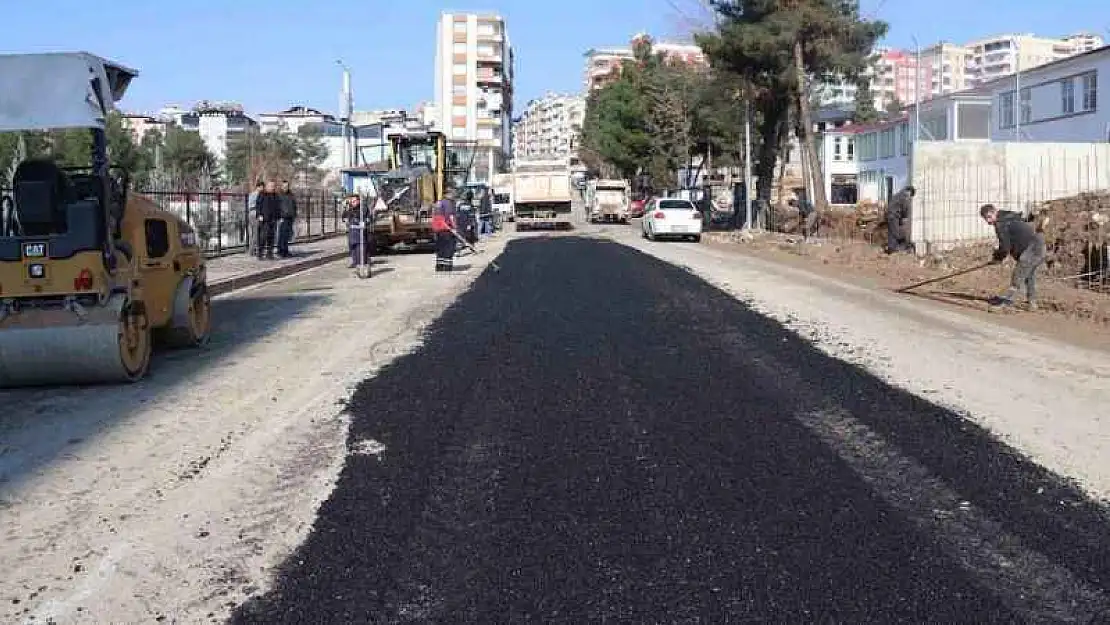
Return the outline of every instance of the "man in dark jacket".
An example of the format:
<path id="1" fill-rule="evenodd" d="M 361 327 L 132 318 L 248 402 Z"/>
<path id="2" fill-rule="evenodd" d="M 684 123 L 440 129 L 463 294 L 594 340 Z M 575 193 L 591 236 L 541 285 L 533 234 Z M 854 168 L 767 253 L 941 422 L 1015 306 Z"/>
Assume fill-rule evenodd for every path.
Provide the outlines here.
<path id="1" fill-rule="evenodd" d="M 787 203 L 791 206 L 797 209 L 800 217 L 800 228 L 803 236 L 803 240 L 807 240 L 811 237 L 816 235 L 819 227 L 819 222 L 818 215 L 811 201 L 804 198 L 793 198 Z"/>
<path id="2" fill-rule="evenodd" d="M 297 214 L 297 206 L 295 196 L 291 189 L 290 183 L 286 180 L 282 184 L 280 212 L 280 219 L 278 229 L 278 239 L 277 243 L 278 255 L 283 258 L 291 256 L 289 246 L 292 240 L 294 229 L 294 224 Z"/>
<path id="3" fill-rule="evenodd" d="M 267 182 L 264 191 L 258 196 L 257 205 L 258 239 L 259 243 L 257 253 L 258 258 L 274 259 L 275 236 L 277 224 L 281 213 L 281 199 L 273 182 Z"/>
<path id="4" fill-rule="evenodd" d="M 891 254 L 896 252 L 907 251 L 909 247 L 907 231 L 912 210 L 912 202 L 916 192 L 915 187 L 908 185 L 892 197 L 886 208 L 887 236 L 887 253 Z"/>
<path id="5" fill-rule="evenodd" d="M 1045 263 L 1047 254 L 1044 236 L 1029 222 L 1024 219 L 1020 213 L 1000 210 L 990 204 L 986 204 L 980 209 L 981 217 L 994 228 L 1000 245 L 992 256 L 992 263 L 1000 263 L 1008 256 L 1014 258 L 1016 263 L 1012 276 L 1010 287 L 1004 295 L 992 298 L 989 303 L 993 306 L 1012 306 L 1014 296 L 1024 288 L 1030 310 L 1036 310 L 1036 271 Z"/>
<path id="6" fill-rule="evenodd" d="M 346 207 L 341 216 L 346 223 L 349 253 L 349 268 L 356 268 L 363 264 L 363 257 L 365 252 L 365 259 L 368 264 L 373 253 L 371 232 L 373 221 L 369 208 L 364 217 L 360 195 L 351 193 L 347 198 Z"/>

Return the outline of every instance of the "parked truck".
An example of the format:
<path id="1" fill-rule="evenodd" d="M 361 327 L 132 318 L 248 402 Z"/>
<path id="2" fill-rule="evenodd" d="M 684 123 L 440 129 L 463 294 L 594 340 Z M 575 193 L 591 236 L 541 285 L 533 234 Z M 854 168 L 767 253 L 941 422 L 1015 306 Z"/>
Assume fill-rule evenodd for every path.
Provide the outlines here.
<path id="1" fill-rule="evenodd" d="M 607 222 L 627 223 L 630 216 L 630 191 L 628 181 L 615 179 L 603 179 L 599 180 L 591 180 L 588 185 L 587 194 L 587 203 L 590 223 Z"/>
<path id="2" fill-rule="evenodd" d="M 540 229 L 568 230 L 572 228 L 571 218 L 573 199 L 569 167 L 565 159 L 563 160 L 539 160 L 518 162 L 513 172 L 512 199 L 517 231 Z"/>

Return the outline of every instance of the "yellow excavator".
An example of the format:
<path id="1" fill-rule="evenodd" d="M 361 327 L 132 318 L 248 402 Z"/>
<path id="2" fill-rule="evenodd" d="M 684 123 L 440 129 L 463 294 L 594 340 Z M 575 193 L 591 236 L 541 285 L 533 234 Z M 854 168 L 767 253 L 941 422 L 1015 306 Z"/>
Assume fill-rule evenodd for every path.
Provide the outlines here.
<path id="1" fill-rule="evenodd" d="M 90 167 L 64 168 L 49 159 L 30 158 L 15 166 L 10 195 L 3 198 L 0 226 L 0 387 L 134 382 L 147 375 L 156 336 L 171 346 L 200 346 L 208 340 L 210 329 L 210 299 L 206 283 L 205 260 L 195 232 L 186 221 L 157 207 L 151 199 L 130 192 L 127 172 L 109 166 L 106 131 L 107 118 L 138 72 L 86 52 L 0 55 L 0 132 L 39 132 L 53 130 L 80 130 L 92 133 Z"/>

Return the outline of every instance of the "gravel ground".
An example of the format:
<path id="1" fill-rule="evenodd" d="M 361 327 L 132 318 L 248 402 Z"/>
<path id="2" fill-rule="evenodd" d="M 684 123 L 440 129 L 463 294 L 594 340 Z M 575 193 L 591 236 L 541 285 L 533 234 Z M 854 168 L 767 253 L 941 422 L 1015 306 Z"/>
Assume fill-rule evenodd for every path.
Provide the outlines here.
<path id="1" fill-rule="evenodd" d="M 0 422 L 0 607 L 0 622 L 64 623 L 219 622 L 248 595 L 264 587 L 273 569 L 305 538 L 319 503 L 326 498 L 343 463 L 347 425 L 342 404 L 357 382 L 418 343 L 422 326 L 438 315 L 478 272 L 480 265 L 457 275 L 435 275 L 430 255 L 383 258 L 371 280 L 359 280 L 337 263 L 214 300 L 214 340 L 201 353 L 186 351 L 158 355 L 150 377 L 138 385 L 19 391 L 0 393 L 6 415 Z"/>
<path id="2" fill-rule="evenodd" d="M 612 242 L 566 237 L 534 238 L 513 243 L 499 260 L 501 273 L 486 273 L 431 327 L 422 346 L 361 384 L 351 399 L 347 462 L 304 544 L 285 562 L 273 590 L 236 610 L 232 623 L 492 622 L 1087 622 L 1109 604 L 1110 546 L 1104 510 L 1062 479 L 1032 463 L 960 414 L 888 384 L 860 367 L 834 358 L 773 320 L 684 270 Z M 995 386 L 988 422 L 1005 408 L 1023 405 L 1018 421 L 1053 400 L 1061 412 L 1079 405 L 1080 400 L 1052 395 L 1072 382 L 1060 371 L 1044 376 L 1057 384 L 1013 395 L 1014 384 L 1027 383 L 1024 372 L 997 373 L 1016 359 L 1062 357 L 1044 345 L 1014 352 L 1013 338 L 981 327 L 977 334 L 855 294 L 826 295 L 803 281 L 776 283 L 757 269 L 730 267 L 699 245 L 660 245 L 651 250 L 704 273 L 752 279 L 744 288 L 802 314 L 857 314 L 839 318 L 864 333 L 902 330 L 886 337 L 916 358 L 975 384 Z M 794 325 L 849 359 L 855 350 L 831 329 L 795 320 Z M 872 344 L 861 358 L 881 362 L 886 344 Z M 966 350 L 939 355 L 952 342 L 963 342 Z M 1090 412 L 1056 418 L 1073 425 Z M 617 236 L 640 247 L 627 228 Z M 1098 375 L 1094 360 L 1082 375 Z"/>

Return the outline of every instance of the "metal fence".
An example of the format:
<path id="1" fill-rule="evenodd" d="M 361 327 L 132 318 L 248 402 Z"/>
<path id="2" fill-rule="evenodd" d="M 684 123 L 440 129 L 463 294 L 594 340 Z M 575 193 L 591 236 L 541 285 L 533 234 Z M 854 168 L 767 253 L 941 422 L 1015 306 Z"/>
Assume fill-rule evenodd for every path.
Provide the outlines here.
<path id="1" fill-rule="evenodd" d="M 251 247 L 257 237 L 256 219 L 248 211 L 249 194 L 238 192 L 212 191 L 186 191 L 160 189 L 136 191 L 140 194 L 151 199 L 162 209 L 186 220 L 196 230 L 198 241 L 209 257 L 245 251 Z M 316 190 L 295 190 L 298 214 L 294 224 L 294 242 L 315 240 L 345 232 L 345 226 L 341 219 L 341 198 L 331 192 Z M 10 189 L 0 189 L 0 198 L 11 198 Z"/>
<path id="2" fill-rule="evenodd" d="M 256 219 L 248 213 L 249 194 L 218 191 L 204 191 L 198 192 L 154 190 L 138 192 L 154 201 L 159 207 L 184 219 L 193 226 L 206 253 L 213 256 L 244 251 L 253 245 L 257 234 Z M 341 199 L 330 192 L 299 190 L 295 192 L 298 216 L 294 222 L 294 240 L 313 240 L 342 233 L 345 229 L 341 219 Z"/>

